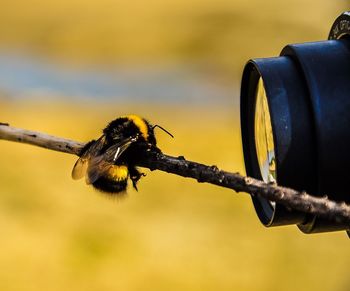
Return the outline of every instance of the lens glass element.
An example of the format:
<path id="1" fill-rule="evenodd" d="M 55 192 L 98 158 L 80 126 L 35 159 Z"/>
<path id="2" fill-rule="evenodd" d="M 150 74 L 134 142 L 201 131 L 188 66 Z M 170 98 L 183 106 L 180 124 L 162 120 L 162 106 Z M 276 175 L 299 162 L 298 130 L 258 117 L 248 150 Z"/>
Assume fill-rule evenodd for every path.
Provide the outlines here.
<path id="1" fill-rule="evenodd" d="M 276 170 L 275 155 L 275 151 L 272 128 L 270 115 L 266 93 L 263 81 L 261 77 L 260 77 L 257 85 L 256 94 L 255 119 L 254 124 L 254 128 L 256 152 L 260 170 L 262 178 L 265 182 L 276 182 Z"/>

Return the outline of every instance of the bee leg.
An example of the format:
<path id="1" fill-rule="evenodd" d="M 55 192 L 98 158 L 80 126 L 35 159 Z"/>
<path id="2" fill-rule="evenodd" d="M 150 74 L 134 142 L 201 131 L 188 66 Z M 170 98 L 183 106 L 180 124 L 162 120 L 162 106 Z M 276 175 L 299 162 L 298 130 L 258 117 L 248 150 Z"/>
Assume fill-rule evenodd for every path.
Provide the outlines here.
<path id="1" fill-rule="evenodd" d="M 161 153 L 161 150 L 156 146 L 150 143 L 146 144 L 148 145 L 147 151 L 151 151 L 152 150 L 156 152 Z"/>
<path id="2" fill-rule="evenodd" d="M 133 186 L 136 191 L 138 191 L 137 184 L 137 183 L 140 179 L 142 176 L 146 176 L 146 174 L 140 172 L 135 168 L 137 167 L 131 167 L 129 168 L 130 178 L 132 181 Z"/>

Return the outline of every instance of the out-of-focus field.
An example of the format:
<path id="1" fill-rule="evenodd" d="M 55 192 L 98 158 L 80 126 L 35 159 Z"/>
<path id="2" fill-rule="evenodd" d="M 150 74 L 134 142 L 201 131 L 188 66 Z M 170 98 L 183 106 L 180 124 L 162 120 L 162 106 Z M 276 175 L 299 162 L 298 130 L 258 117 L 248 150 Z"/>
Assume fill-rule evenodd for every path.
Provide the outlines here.
<path id="1" fill-rule="evenodd" d="M 76 157 L 21 144 L 1 141 L 0 194 L 0 290 L 208 290 L 332 290 L 346 291 L 349 287 L 348 267 L 350 259 L 349 241 L 345 233 L 318 234 L 306 236 L 299 232 L 296 227 L 266 229 L 258 222 L 249 197 L 245 193 L 237 194 L 232 191 L 156 171 L 152 172 L 145 169 L 147 176 L 139 182 L 139 192 L 130 189 L 127 197 L 118 201 L 107 198 L 85 185 L 83 181 L 75 182 L 69 176 Z M 43 104 L 15 103 L 1 103 L 1 118 L 12 124 L 84 141 L 97 137 L 107 122 L 116 116 L 129 112 L 142 114 L 165 127 L 175 135 L 175 139 L 171 139 L 161 131 L 157 132 L 160 147 L 167 153 L 210 164 L 216 164 L 223 169 L 242 172 L 242 160 L 237 119 L 227 114 L 203 109 L 195 112 L 190 112 L 182 108 L 182 119 L 175 118 L 179 108 L 143 107 L 112 104 L 107 105 Z"/>
<path id="2" fill-rule="evenodd" d="M 172 0 L 168 1 L 154 0 L 73 0 L 2 0 L 0 12 L 0 47 L 16 47 L 22 51 L 46 54 L 61 58 L 61 61 L 80 63 L 92 62 L 109 64 L 132 63 L 136 64 L 177 63 L 203 64 L 205 68 L 216 69 L 239 74 L 245 61 L 253 57 L 262 57 L 278 55 L 283 46 L 289 43 L 320 40 L 325 39 L 336 16 L 349 7 L 347 1 L 341 0 L 330 1 L 326 0 L 295 0 L 287 2 L 276 0 L 263 1 L 229 0 Z"/>

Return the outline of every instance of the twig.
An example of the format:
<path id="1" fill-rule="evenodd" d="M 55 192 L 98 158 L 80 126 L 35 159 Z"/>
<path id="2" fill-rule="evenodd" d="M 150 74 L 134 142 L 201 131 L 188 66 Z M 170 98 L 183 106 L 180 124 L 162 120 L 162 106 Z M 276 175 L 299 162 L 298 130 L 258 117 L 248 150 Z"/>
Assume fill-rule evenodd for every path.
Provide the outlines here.
<path id="1" fill-rule="evenodd" d="M 67 139 L 61 138 L 38 132 L 13 127 L 6 123 L 0 123 L 0 139 L 17 142 L 30 144 L 33 145 L 57 151 L 78 155 L 85 144 L 79 142 Z"/>
<path id="2" fill-rule="evenodd" d="M 139 162 L 139 166 L 145 167 L 154 170 L 159 170 L 185 177 L 193 178 L 200 182 L 204 182 L 232 189 L 238 192 L 245 192 L 263 197 L 269 200 L 277 202 L 296 210 L 321 216 L 340 222 L 350 223 L 350 206 L 345 203 L 340 203 L 330 200 L 326 197 L 316 197 L 306 193 L 297 191 L 293 189 L 278 186 L 275 184 L 268 184 L 250 177 L 243 176 L 238 173 L 231 173 L 220 170 L 215 166 L 209 166 L 186 160 L 183 156 L 175 157 L 170 156 L 154 151 L 145 152 L 144 158 Z M 0 139 L 30 144 L 61 152 L 72 154 L 79 155 L 85 144 L 75 141 L 44 134 L 39 132 L 16 128 L 8 125 L 0 123 Z"/>

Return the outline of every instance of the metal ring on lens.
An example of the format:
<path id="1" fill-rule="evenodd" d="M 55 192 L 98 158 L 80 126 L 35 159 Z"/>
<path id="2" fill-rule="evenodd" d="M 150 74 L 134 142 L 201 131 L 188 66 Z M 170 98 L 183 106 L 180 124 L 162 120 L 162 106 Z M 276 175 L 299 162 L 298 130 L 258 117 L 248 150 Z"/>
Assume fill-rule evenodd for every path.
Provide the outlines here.
<path id="1" fill-rule="evenodd" d="M 299 114 L 307 117 L 307 107 L 304 102 L 307 92 L 304 85 L 300 79 L 298 69 L 289 57 L 278 57 L 280 58 L 257 59 L 249 61 L 243 72 L 241 91 L 241 125 L 244 157 L 247 175 L 268 182 L 272 182 L 272 178 L 277 178 L 279 184 L 285 186 L 291 186 L 291 181 L 286 178 L 292 178 L 293 184 L 301 185 L 305 178 L 306 172 L 313 172 L 309 164 L 305 164 L 306 158 L 313 155 L 310 143 L 306 146 L 302 143 L 312 138 L 309 122 L 304 123 L 305 120 L 299 118 Z M 265 226 L 273 226 L 291 224 L 298 224 L 304 222 L 306 216 L 302 213 L 288 210 L 282 205 L 273 203 L 266 199 L 255 196 L 252 199 L 259 218 Z M 299 130 L 303 133 L 302 137 L 296 135 Z M 297 151 L 300 156 L 294 156 Z"/>

